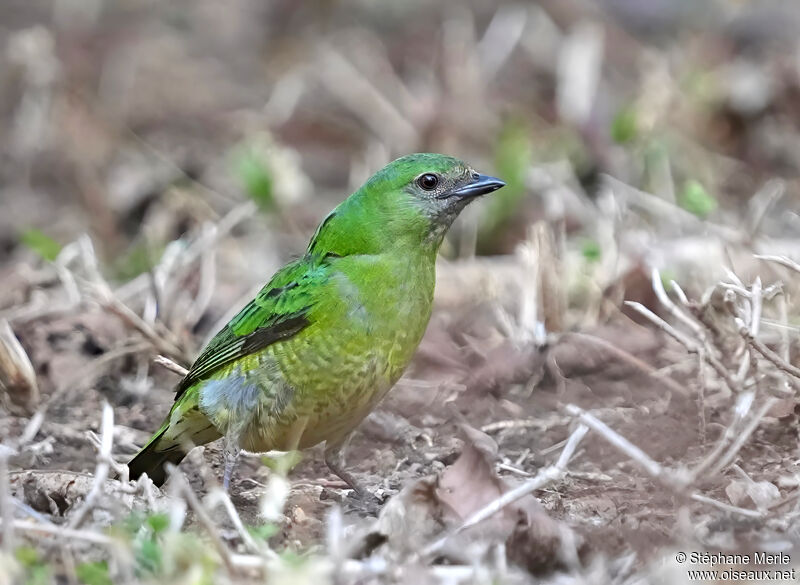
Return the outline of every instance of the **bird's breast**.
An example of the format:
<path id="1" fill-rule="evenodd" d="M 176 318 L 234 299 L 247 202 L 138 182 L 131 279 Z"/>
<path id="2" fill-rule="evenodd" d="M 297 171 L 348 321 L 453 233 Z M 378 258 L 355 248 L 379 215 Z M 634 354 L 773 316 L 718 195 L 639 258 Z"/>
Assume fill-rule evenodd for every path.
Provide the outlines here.
<path id="1" fill-rule="evenodd" d="M 414 266 L 414 262 L 383 262 L 372 257 L 338 261 L 341 268 L 332 275 L 322 298 L 315 307 L 311 325 L 293 338 L 275 346 L 276 357 L 291 384 L 309 388 L 309 392 L 348 392 L 347 388 L 393 385 L 407 365 L 421 339 L 430 317 L 434 280 L 433 266 Z"/>
<path id="2" fill-rule="evenodd" d="M 299 445 L 304 447 L 344 434 L 356 426 L 394 384 L 408 365 L 425 330 L 430 316 L 433 290 L 433 266 L 429 271 L 410 270 L 404 265 L 398 268 L 372 259 L 358 259 L 344 264 L 343 268 L 332 275 L 309 316 L 310 325 L 293 337 L 270 346 L 266 351 L 280 373 L 282 384 L 291 389 L 291 398 L 279 413 L 272 409 L 260 408 L 259 422 L 254 425 L 253 445 L 273 444 L 299 419 L 309 421 Z"/>

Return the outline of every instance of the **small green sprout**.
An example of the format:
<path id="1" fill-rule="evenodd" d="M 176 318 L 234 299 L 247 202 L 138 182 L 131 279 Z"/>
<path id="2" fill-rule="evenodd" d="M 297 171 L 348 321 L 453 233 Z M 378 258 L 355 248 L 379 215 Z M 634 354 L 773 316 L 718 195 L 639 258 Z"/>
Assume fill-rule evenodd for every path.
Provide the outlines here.
<path id="1" fill-rule="evenodd" d="M 636 110 L 632 106 L 627 106 L 620 109 L 615 116 L 611 125 L 611 136 L 614 141 L 619 144 L 625 144 L 634 141 L 638 135 L 638 119 Z"/>
<path id="2" fill-rule="evenodd" d="M 602 256 L 602 249 L 597 241 L 590 239 L 585 239 L 582 244 L 581 249 L 582 256 L 583 256 L 587 263 L 595 263 L 599 262 Z"/>
<path id="3" fill-rule="evenodd" d="M 718 203 L 714 196 L 707 191 L 699 181 L 689 179 L 686 183 L 679 199 L 680 206 L 697 216 L 701 218 L 705 218 L 718 208 Z"/>
<path id="4" fill-rule="evenodd" d="M 234 173 L 245 191 L 258 205 L 263 211 L 273 211 L 276 206 L 274 195 L 274 182 L 273 175 L 266 158 L 267 154 L 264 149 L 254 145 L 245 145 L 240 147 L 234 152 L 233 159 Z"/>
<path id="5" fill-rule="evenodd" d="M 62 249 L 62 245 L 43 232 L 33 227 L 22 232 L 19 237 L 19 241 L 28 248 L 45 260 L 52 262 L 57 258 Z"/>
<path id="6" fill-rule="evenodd" d="M 109 573 L 108 563 L 105 561 L 89 562 L 79 564 L 76 568 L 76 573 L 79 580 L 85 585 L 114 585 Z"/>

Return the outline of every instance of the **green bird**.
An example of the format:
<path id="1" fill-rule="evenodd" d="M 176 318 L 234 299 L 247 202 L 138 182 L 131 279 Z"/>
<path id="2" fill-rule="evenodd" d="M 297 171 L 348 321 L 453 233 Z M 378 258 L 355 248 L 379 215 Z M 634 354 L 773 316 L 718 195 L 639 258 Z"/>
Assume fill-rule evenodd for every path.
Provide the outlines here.
<path id="1" fill-rule="evenodd" d="M 353 430 L 394 385 L 408 365 L 426 329 L 431 314 L 435 279 L 435 259 L 446 232 L 460 212 L 477 197 L 505 186 L 502 180 L 478 173 L 459 159 L 439 154 L 412 154 L 391 162 L 333 210 L 319 225 L 303 256 L 280 269 L 255 297 L 211 340 L 178 385 L 175 402 L 159 430 L 128 465 L 133 480 L 145 473 L 159 486 L 166 480 L 165 463 L 178 464 L 192 448 L 224 437 L 224 485 L 226 490 L 240 449 L 255 452 L 304 449 L 325 441 L 325 461 L 330 469 L 358 493 L 364 492 L 344 466 L 342 448 Z"/>

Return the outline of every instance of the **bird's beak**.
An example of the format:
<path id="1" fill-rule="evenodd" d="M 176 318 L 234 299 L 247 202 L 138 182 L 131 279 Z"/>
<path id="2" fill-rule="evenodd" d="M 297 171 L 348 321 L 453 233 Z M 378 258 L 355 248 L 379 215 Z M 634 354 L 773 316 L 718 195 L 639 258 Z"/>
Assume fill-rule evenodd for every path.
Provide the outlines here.
<path id="1" fill-rule="evenodd" d="M 462 198 L 474 197 L 487 194 L 497 190 L 505 186 L 505 182 L 497 178 L 482 174 L 478 174 L 476 178 L 469 183 L 451 192 L 450 195 Z"/>

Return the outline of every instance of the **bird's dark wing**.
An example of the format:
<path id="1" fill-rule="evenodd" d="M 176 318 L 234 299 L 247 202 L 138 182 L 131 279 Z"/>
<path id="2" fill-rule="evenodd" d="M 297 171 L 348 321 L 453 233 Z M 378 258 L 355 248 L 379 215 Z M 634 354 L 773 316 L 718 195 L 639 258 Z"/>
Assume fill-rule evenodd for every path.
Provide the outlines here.
<path id="1" fill-rule="evenodd" d="M 315 262 L 308 255 L 281 269 L 250 303 L 243 308 L 207 345 L 177 388 L 176 401 L 196 382 L 205 378 L 222 367 L 242 357 L 256 352 L 276 342 L 291 338 L 310 324 L 308 314 L 315 301 L 315 294 L 328 277 L 328 265 Z"/>

